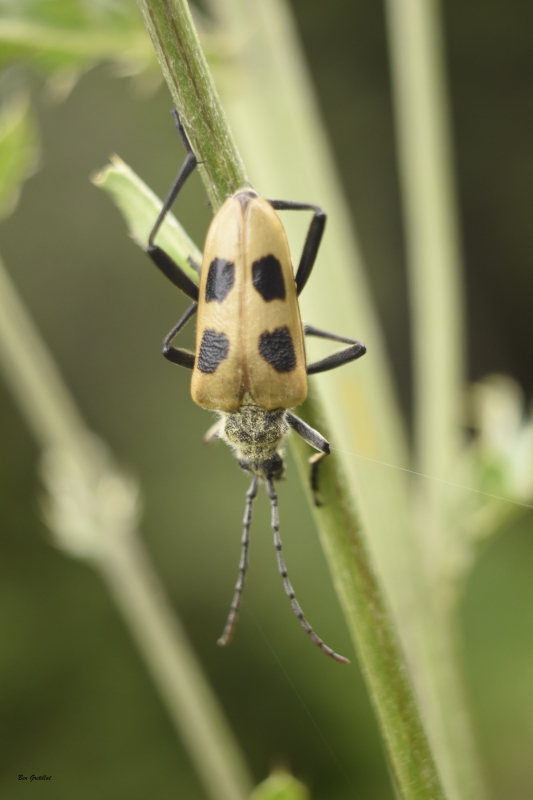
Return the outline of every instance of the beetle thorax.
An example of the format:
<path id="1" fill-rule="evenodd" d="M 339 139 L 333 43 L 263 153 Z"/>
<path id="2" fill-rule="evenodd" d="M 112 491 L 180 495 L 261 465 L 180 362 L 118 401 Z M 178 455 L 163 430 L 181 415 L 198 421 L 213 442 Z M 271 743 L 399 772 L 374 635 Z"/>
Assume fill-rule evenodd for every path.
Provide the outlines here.
<path id="1" fill-rule="evenodd" d="M 224 414 L 223 437 L 235 450 L 237 457 L 242 468 L 261 478 L 280 478 L 283 471 L 283 460 L 279 447 L 291 429 L 286 419 L 286 409 L 267 410 L 253 405 L 243 405 L 237 412 Z"/>

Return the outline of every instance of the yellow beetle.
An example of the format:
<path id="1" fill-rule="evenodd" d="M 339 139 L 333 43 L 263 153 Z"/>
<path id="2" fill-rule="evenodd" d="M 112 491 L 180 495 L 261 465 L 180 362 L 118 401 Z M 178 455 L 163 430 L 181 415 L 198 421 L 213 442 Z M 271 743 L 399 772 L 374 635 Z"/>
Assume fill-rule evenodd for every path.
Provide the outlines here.
<path id="1" fill-rule="evenodd" d="M 294 611 L 313 642 L 336 661 L 348 663 L 347 659 L 333 651 L 316 635 L 304 616 L 287 576 L 279 533 L 278 500 L 273 481 L 282 477 L 284 467 L 281 446 L 291 428 L 319 452 L 310 458 L 312 487 L 317 504 L 318 463 L 330 452 L 328 441 L 289 410 L 302 403 L 307 395 L 307 375 L 327 371 L 359 358 L 366 352 L 365 345 L 356 340 L 328 333 L 301 322 L 298 299 L 313 268 L 326 222 L 326 214 L 314 204 L 263 199 L 251 188 L 241 189 L 225 202 L 216 214 L 208 231 L 201 268 L 190 259 L 191 266 L 200 274 L 199 287 L 154 241 L 159 228 L 185 182 L 198 163 L 176 111 L 173 111 L 176 127 L 187 152 L 186 158 L 150 234 L 147 251 L 158 268 L 181 290 L 194 301 L 164 340 L 163 355 L 174 363 L 192 370 L 191 395 L 198 406 L 218 412 L 219 418 L 203 439 L 206 443 L 221 437 L 234 449 L 240 466 L 253 476 L 247 495 L 239 574 L 227 622 L 218 644 L 227 645 L 233 633 L 241 600 L 247 566 L 252 504 L 260 481 L 265 482 L 272 508 L 272 524 L 279 569 Z M 314 213 L 295 276 L 285 232 L 276 210 L 308 210 Z M 306 364 L 304 334 L 344 343 L 348 346 L 313 364 Z M 196 353 L 171 345 L 174 338 L 197 312 Z"/>

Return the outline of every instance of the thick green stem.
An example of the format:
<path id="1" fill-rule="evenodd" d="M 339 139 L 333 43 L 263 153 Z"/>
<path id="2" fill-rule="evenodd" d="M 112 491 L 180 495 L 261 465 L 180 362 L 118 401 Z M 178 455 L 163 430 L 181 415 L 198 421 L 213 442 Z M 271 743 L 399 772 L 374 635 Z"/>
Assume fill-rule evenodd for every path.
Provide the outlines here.
<path id="1" fill-rule="evenodd" d="M 321 463 L 320 480 L 320 492 L 325 501 L 321 507 L 313 506 L 323 548 L 329 563 L 334 582 L 357 652 L 360 663 L 390 756 L 399 796 L 403 798 L 437 798 L 444 797 L 431 752 L 414 697 L 411 682 L 379 581 L 376 575 L 361 526 L 346 484 L 346 480 L 339 462 L 333 457 Z M 309 482 L 308 448 L 296 438 L 293 446 L 306 486 Z M 312 400 L 308 400 L 298 411 L 308 422 L 318 426 L 323 432 L 325 423 Z"/>
<path id="2" fill-rule="evenodd" d="M 193 24 L 187 3 L 168 0 L 139 0 L 139 5 L 174 102 L 195 153 L 200 163 L 199 168 L 210 200 L 215 210 L 233 193 L 247 184 L 246 174 L 227 122 Z"/>

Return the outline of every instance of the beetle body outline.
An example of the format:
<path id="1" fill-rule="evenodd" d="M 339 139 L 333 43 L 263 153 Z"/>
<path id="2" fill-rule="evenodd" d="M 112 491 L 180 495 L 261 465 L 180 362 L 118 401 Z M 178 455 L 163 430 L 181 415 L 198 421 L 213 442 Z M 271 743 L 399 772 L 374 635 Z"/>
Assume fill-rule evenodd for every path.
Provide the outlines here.
<path id="1" fill-rule="evenodd" d="M 236 412 L 244 405 L 253 405 L 266 410 L 295 407 L 305 400 L 307 393 L 307 382 L 304 339 L 289 248 L 281 221 L 268 202 L 251 191 L 241 191 L 229 198 L 215 215 L 207 234 L 200 276 L 196 345 L 196 359 L 191 382 L 191 398 L 202 407 L 217 411 Z M 207 331 L 218 346 L 211 347 L 213 359 L 202 357 Z M 214 336 L 226 338 L 218 341 Z M 211 360 L 215 369 L 210 370 Z"/>
<path id="2" fill-rule="evenodd" d="M 253 502 L 260 482 L 264 482 L 271 502 L 273 532 L 279 570 L 294 612 L 313 642 L 337 662 L 348 663 L 347 659 L 333 651 L 317 636 L 305 618 L 288 579 L 279 532 L 278 500 L 273 481 L 281 478 L 284 471 L 282 443 L 292 429 L 319 452 L 310 458 L 312 491 L 318 505 L 318 464 L 330 451 L 328 440 L 289 410 L 302 403 L 307 394 L 307 375 L 334 369 L 363 356 L 367 349 L 362 342 L 326 332 L 301 322 L 298 299 L 313 269 L 327 217 L 319 205 L 264 199 L 252 188 L 243 188 L 226 200 L 214 217 L 208 230 L 201 268 L 189 261 L 200 277 L 199 287 L 154 241 L 158 231 L 182 187 L 198 163 L 177 113 L 173 111 L 176 128 L 188 154 L 150 233 L 147 252 L 157 267 L 193 302 L 164 340 L 163 355 L 171 362 L 192 370 L 191 396 L 199 406 L 218 412 L 219 418 L 203 438 L 206 443 L 221 437 L 235 451 L 240 467 L 253 476 L 246 498 L 238 578 L 227 622 L 218 644 L 226 645 L 233 635 L 245 581 Z M 294 271 L 284 228 L 276 210 L 311 210 L 313 214 L 298 268 Z M 306 364 L 304 338 L 307 334 L 349 345 L 314 363 Z M 194 314 L 198 315 L 195 353 L 172 345 L 172 341 Z"/>

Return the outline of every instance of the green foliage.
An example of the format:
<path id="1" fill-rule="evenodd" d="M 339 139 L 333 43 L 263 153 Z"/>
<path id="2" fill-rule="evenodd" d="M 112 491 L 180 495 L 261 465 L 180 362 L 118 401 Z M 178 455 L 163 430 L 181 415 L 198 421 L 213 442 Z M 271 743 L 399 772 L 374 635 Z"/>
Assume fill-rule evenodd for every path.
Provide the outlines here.
<path id="1" fill-rule="evenodd" d="M 149 235 L 154 222 L 163 204 L 138 176 L 119 158 L 115 155 L 111 165 L 92 177 L 93 184 L 107 192 L 121 211 L 129 228 L 130 234 L 134 240 L 142 249 L 146 249 Z M 168 252 L 193 281 L 198 282 L 198 275 L 187 260 L 190 256 L 196 263 L 201 264 L 202 254 L 173 215 L 169 213 L 158 233 L 158 244 Z"/>
<path id="2" fill-rule="evenodd" d="M 309 800 L 310 797 L 307 788 L 289 773 L 282 770 L 276 770 L 264 781 L 258 786 L 254 790 L 250 796 L 250 800 Z"/>
<path id="3" fill-rule="evenodd" d="M 23 61 L 31 64 L 52 77 L 52 89 L 63 95 L 70 89 L 80 74 L 101 61 L 111 62 L 119 75 L 137 75 L 140 84 L 157 84 L 160 80 L 160 73 L 136 5 L 126 0 L 103 0 L 87 3 L 80 0 L 24 0 L 15 4 L 5 0 L 0 1 L 0 66 Z"/>
<path id="4" fill-rule="evenodd" d="M 29 103 L 29 97 L 21 91 L 16 92 L 12 91 L 1 100 L 0 113 L 0 218 L 5 217 L 11 213 L 16 205 L 19 195 L 21 183 L 33 173 L 36 167 L 38 156 L 38 140 L 36 127 Z"/>
<path id="5" fill-rule="evenodd" d="M 499 533 L 510 520 L 523 516 L 533 501 L 533 414 L 526 411 L 522 390 L 514 380 L 505 375 L 492 375 L 472 386 L 469 395 L 469 420 L 473 435 L 470 443 L 465 447 L 455 479 L 456 486 L 454 514 L 457 530 L 463 538 L 462 567 L 458 565 L 456 579 L 463 582 L 475 562 L 478 547 L 490 537 Z M 470 491 L 465 487 L 472 487 L 476 491 Z"/>

